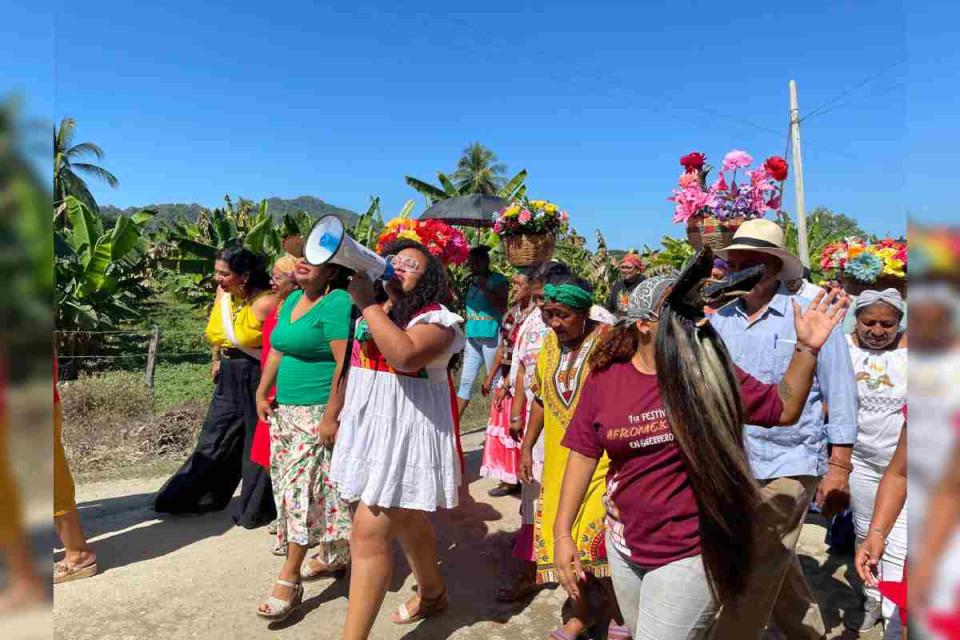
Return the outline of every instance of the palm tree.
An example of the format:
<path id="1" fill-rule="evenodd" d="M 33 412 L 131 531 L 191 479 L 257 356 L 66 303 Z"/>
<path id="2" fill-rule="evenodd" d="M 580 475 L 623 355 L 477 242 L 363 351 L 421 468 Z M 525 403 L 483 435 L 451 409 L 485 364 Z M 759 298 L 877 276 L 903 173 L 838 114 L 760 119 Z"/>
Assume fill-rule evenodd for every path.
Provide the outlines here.
<path id="1" fill-rule="evenodd" d="M 98 178 L 114 188 L 118 185 L 118 179 L 110 172 L 97 164 L 79 161 L 85 156 L 92 155 L 101 160 L 104 154 L 99 146 L 90 142 L 85 142 L 74 145 L 72 143 L 76 127 L 75 119 L 67 117 L 62 120 L 59 127 L 53 130 L 54 171 L 54 194 L 55 216 L 59 217 L 67 196 L 74 196 L 96 212 L 100 210 L 86 182 L 77 174 L 83 174 Z"/>
<path id="2" fill-rule="evenodd" d="M 476 193 L 488 195 L 495 195 L 506 182 L 504 174 L 507 170 L 506 165 L 499 162 L 495 153 L 478 142 L 469 145 L 464 151 L 452 176 L 457 187 L 461 194 L 471 194 Z"/>

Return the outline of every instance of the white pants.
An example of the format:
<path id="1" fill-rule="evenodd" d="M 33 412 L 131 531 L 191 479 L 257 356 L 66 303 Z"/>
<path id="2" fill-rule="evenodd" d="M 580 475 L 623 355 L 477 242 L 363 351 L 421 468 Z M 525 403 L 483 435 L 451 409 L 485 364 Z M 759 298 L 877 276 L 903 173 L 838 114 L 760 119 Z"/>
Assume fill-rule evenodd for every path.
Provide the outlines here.
<path id="1" fill-rule="evenodd" d="M 854 454 L 852 461 L 854 469 L 850 476 L 851 502 L 858 545 L 862 544 L 868 532 L 873 513 L 877 491 L 883 470 L 860 459 Z M 907 550 L 907 508 L 906 503 L 888 536 L 884 554 L 879 565 L 880 579 L 895 582 L 902 580 Z M 895 614 L 895 605 L 884 597 L 881 601 L 881 596 L 876 589 L 864 586 L 864 593 L 869 600 L 882 602 L 882 613 L 885 623 L 889 624 L 891 619 Z"/>

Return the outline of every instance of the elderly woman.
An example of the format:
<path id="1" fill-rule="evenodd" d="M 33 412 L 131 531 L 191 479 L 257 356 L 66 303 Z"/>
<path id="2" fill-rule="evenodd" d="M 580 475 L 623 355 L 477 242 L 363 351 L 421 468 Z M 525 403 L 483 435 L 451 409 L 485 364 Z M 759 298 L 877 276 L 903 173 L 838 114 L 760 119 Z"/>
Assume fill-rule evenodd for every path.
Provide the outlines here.
<path id="1" fill-rule="evenodd" d="M 851 460 L 853 467 L 850 477 L 851 501 L 858 544 L 863 544 L 870 531 L 870 522 L 880 481 L 896 450 L 903 422 L 902 411 L 907 399 L 907 339 L 900 329 L 905 304 L 899 292 L 893 288 L 882 291 L 867 290 L 857 298 L 854 308 L 856 323 L 854 332 L 846 336 L 856 376 L 859 398 L 858 433 Z M 889 581 L 900 581 L 907 549 L 907 509 L 903 508 L 888 534 L 886 551 L 881 566 L 882 578 Z M 853 619 L 848 624 L 864 631 L 871 629 L 882 617 L 888 623 L 896 607 L 871 586 L 864 586 L 865 601 L 863 618 L 858 626 Z"/>
<path id="2" fill-rule="evenodd" d="M 583 506 L 560 537 L 555 537 L 554 525 L 560 500 L 560 490 L 569 451 L 561 442 L 580 399 L 583 383 L 589 371 L 589 356 L 598 343 L 604 324 L 591 318 L 592 296 L 589 284 L 570 274 L 545 285 L 543 289 L 542 319 L 551 331 L 546 337 L 538 357 L 534 381 L 535 397 L 523 446 L 523 455 L 528 461 L 542 429 L 544 456 L 538 512 L 534 528 L 534 550 L 537 564 L 536 583 L 556 582 L 558 567 L 554 564 L 555 546 L 570 539 L 584 570 L 597 578 L 608 576 L 606 557 L 603 551 L 604 529 L 604 506 L 602 500 L 606 485 L 607 457 L 603 457 L 584 488 Z M 593 610 L 586 598 L 570 600 L 570 615 L 564 624 L 549 636 L 558 640 L 577 638 L 586 631 L 594 619 L 605 612 Z M 524 482 L 531 483 L 530 465 L 527 461 L 521 471 Z M 598 584 L 582 573 L 582 587 Z"/>

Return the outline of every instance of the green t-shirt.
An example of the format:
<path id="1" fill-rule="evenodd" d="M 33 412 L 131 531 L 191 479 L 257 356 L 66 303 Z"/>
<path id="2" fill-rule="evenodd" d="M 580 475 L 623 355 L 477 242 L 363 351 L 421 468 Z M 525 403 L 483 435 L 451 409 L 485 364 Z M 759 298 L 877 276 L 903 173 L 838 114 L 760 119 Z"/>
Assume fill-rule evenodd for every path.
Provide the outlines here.
<path id="1" fill-rule="evenodd" d="M 466 338 L 498 338 L 499 324 L 504 314 L 493 309 L 485 293 L 471 284 L 468 290 L 465 303 L 467 314 L 465 329 Z M 509 283 L 502 274 L 491 271 L 487 278 L 487 290 L 494 290 Z"/>
<path id="2" fill-rule="evenodd" d="M 330 341 L 346 340 L 349 333 L 351 308 L 352 304 L 349 294 L 344 290 L 338 289 L 329 293 L 319 301 L 305 314 L 291 323 L 291 313 L 303 295 L 303 291 L 296 291 L 289 295 L 280 311 L 277 324 L 270 337 L 272 347 L 283 354 L 278 370 L 276 399 L 279 404 L 300 405 L 318 405 L 327 403 L 337 363 L 329 346 Z"/>

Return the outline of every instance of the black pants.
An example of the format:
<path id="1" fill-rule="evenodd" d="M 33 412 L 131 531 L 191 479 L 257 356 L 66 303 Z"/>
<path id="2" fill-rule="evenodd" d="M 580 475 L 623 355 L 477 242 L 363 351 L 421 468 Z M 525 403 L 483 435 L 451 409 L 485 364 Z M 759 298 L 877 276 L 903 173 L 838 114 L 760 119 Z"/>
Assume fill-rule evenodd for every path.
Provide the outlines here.
<path id="1" fill-rule="evenodd" d="M 260 364 L 251 358 L 240 358 L 222 360 L 213 397 L 194 452 L 176 473 L 165 483 L 156 496 L 155 510 L 164 513 L 196 513 L 222 510 L 228 505 L 238 484 L 242 480 L 240 501 L 233 515 L 234 523 L 247 528 L 254 528 L 271 522 L 276 516 L 269 471 L 250 460 L 252 440 L 257 421 L 255 394 L 260 378 Z"/>

